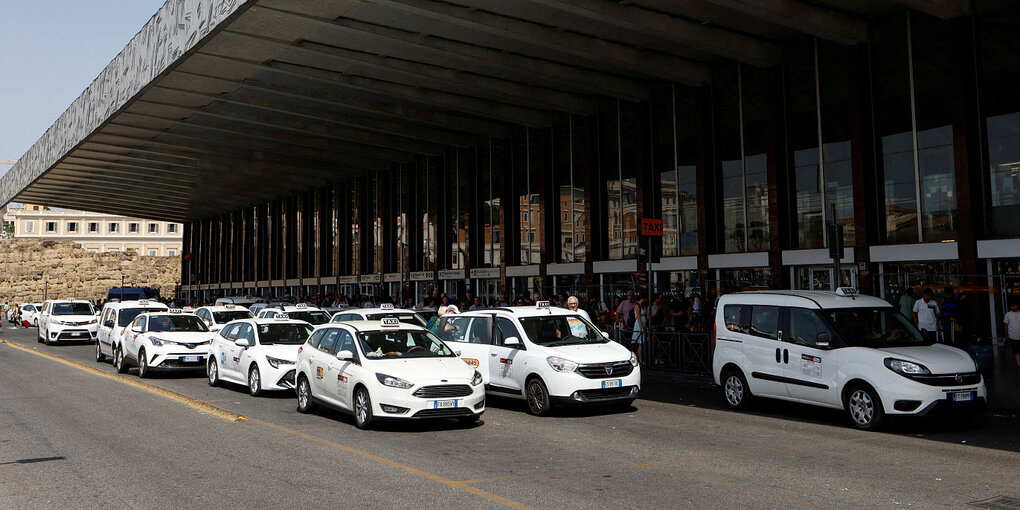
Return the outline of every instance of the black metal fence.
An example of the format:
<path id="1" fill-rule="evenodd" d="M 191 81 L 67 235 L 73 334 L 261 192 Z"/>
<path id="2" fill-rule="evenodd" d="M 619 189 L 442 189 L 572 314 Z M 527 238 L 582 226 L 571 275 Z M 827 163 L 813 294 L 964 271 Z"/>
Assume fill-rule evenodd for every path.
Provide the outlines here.
<path id="1" fill-rule="evenodd" d="M 640 351 L 640 362 L 643 368 L 675 372 L 692 375 L 711 375 L 713 347 L 711 334 L 676 331 L 651 331 L 639 332 L 615 329 L 611 334 L 612 339 L 636 352 Z"/>

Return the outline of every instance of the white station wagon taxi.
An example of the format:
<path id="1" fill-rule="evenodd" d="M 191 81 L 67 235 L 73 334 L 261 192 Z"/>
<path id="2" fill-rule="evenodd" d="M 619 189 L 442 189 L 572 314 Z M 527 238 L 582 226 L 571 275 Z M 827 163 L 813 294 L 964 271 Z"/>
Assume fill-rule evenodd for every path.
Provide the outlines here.
<path id="1" fill-rule="evenodd" d="M 279 314 L 283 314 L 292 319 L 304 321 L 314 326 L 324 324 L 329 322 L 331 318 L 330 314 L 316 307 L 303 304 L 295 305 L 269 305 L 260 309 L 255 317 L 260 318 L 272 318 Z"/>
<path id="2" fill-rule="evenodd" d="M 454 418 L 467 423 L 475 423 L 485 410 L 485 398 L 481 374 L 461 360 L 456 353 L 433 334 L 418 326 L 403 324 L 396 317 L 381 320 L 329 324 L 318 327 L 298 352 L 297 373 L 298 412 L 309 413 L 320 403 L 354 414 L 356 427 L 368 428 L 378 419 Z"/>
<path id="3" fill-rule="evenodd" d="M 331 322 L 344 322 L 360 320 L 380 320 L 384 318 L 396 318 L 401 322 L 425 327 L 426 322 L 420 315 L 413 310 L 405 309 L 397 309 L 391 304 L 382 304 L 377 308 L 346 309 L 338 312 L 333 315 Z"/>
<path id="4" fill-rule="evenodd" d="M 246 385 L 252 396 L 259 396 L 265 391 L 294 389 L 295 369 L 298 350 L 305 342 L 313 329 L 307 322 L 290 319 L 285 315 L 278 315 L 271 319 L 241 319 L 224 325 L 212 341 L 207 369 L 208 382 L 212 386 L 217 386 L 223 381 Z"/>
<path id="5" fill-rule="evenodd" d="M 207 324 L 211 331 L 218 331 L 226 324 L 234 320 L 251 318 L 254 316 L 251 311 L 244 307 L 232 304 L 225 304 L 223 305 L 209 306 L 201 307 L 195 310 L 195 314 Z"/>
<path id="6" fill-rule="evenodd" d="M 124 337 L 115 349 L 114 363 L 119 373 L 126 373 L 130 364 L 138 366 L 138 376 L 144 378 L 150 376 L 153 371 L 190 370 L 202 370 L 206 365 L 210 341 L 214 335 L 203 322 L 194 313 L 184 312 L 179 309 L 171 309 L 166 312 L 151 312 L 138 315 L 124 333 Z"/>
<path id="7" fill-rule="evenodd" d="M 610 340 L 607 335 L 575 312 L 564 309 L 550 307 L 548 302 L 540 302 L 534 307 L 509 307 L 474 311 L 441 317 L 436 334 L 460 351 L 464 360 L 482 372 L 488 393 L 526 399 L 529 412 L 536 415 L 548 415 L 555 404 L 609 404 L 629 406 L 640 392 L 641 374 L 636 357 L 627 348 Z"/>
<path id="8" fill-rule="evenodd" d="M 926 415 L 956 412 L 970 414 L 984 406 L 987 396 L 985 384 L 974 360 L 963 350 L 926 341 L 910 320 L 881 298 L 856 294 L 855 289 L 841 288 L 834 292 L 802 291 L 769 291 L 728 294 L 720 297 L 716 314 L 713 365 L 715 381 L 722 386 L 726 405 L 735 409 L 745 408 L 753 397 L 759 396 L 805 403 L 845 410 L 853 426 L 868 430 L 878 428 L 886 415 Z"/>

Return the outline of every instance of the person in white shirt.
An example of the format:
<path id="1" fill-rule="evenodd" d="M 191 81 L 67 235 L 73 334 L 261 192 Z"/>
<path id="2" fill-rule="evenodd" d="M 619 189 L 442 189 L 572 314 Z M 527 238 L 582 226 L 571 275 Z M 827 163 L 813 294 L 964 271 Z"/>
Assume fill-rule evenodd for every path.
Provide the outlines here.
<path id="1" fill-rule="evenodd" d="M 1017 366 L 1017 371 L 1020 372 L 1020 304 L 1015 302 L 1010 305 L 1010 311 L 1005 314 L 1004 323 L 1006 337 L 1010 340 L 1012 349 L 1014 353 Z"/>
<path id="2" fill-rule="evenodd" d="M 567 300 L 567 308 L 571 311 L 577 313 L 583 317 L 590 322 L 591 318 L 586 310 L 579 308 L 579 299 L 575 296 L 570 296 Z"/>
<path id="3" fill-rule="evenodd" d="M 938 321 L 940 313 L 938 303 L 933 300 L 934 291 L 930 288 L 926 288 L 923 293 L 923 298 L 915 302 L 913 309 L 913 318 L 916 326 L 920 329 L 926 340 L 931 341 L 935 340 L 938 327 Z"/>

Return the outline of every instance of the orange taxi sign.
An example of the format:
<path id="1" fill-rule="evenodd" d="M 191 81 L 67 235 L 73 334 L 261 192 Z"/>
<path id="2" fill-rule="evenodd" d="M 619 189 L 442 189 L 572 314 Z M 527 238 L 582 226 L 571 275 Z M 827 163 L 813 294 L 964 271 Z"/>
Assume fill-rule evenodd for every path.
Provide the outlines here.
<path id="1" fill-rule="evenodd" d="M 660 219 L 642 219 L 641 223 L 640 236 L 663 237 L 663 221 Z"/>

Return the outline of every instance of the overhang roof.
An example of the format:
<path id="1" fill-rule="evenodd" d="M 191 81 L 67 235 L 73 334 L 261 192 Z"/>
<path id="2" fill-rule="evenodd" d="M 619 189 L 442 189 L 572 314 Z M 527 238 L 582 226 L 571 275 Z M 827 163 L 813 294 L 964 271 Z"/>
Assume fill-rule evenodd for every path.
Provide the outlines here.
<path id="1" fill-rule="evenodd" d="M 169 0 L 112 62 L 0 182 L 0 205 L 13 200 L 181 222 L 221 213 L 325 183 L 340 176 L 382 171 L 421 155 L 441 154 L 444 147 L 469 145 L 479 137 L 508 135 L 511 126 L 549 127 L 558 114 L 593 114 L 600 95 L 634 101 L 648 98 L 650 83 L 665 80 L 694 86 L 709 83 L 714 61 L 733 60 L 763 67 L 780 63 L 783 42 L 815 36 L 848 45 L 867 40 L 866 18 L 911 7 L 945 18 L 964 14 L 965 0 L 899 0 L 900 6 L 874 0 L 446 0 Z"/>

